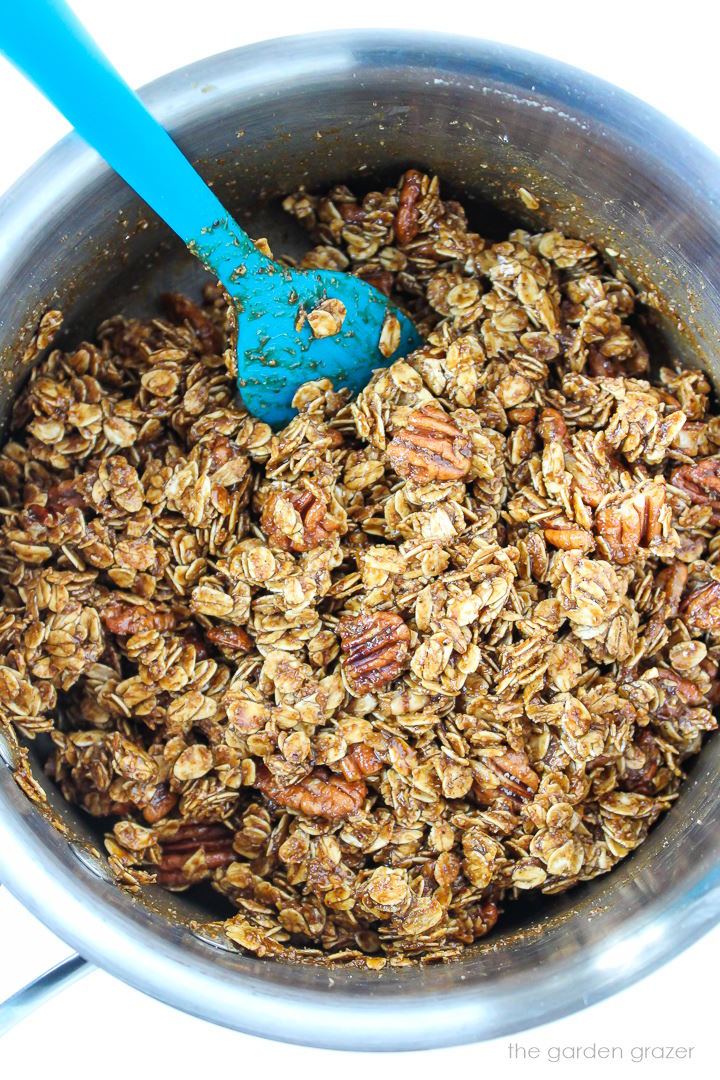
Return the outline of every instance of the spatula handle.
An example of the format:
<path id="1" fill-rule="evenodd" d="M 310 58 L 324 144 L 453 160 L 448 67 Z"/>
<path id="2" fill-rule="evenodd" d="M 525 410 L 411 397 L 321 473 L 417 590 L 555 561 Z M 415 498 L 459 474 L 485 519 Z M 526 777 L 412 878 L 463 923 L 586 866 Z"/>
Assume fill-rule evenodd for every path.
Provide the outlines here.
<path id="1" fill-rule="evenodd" d="M 19 0 L 6 6 L 0 18 L 0 50 L 29 78 L 70 122 L 77 131 L 184 241 L 203 252 L 203 238 L 216 222 L 224 221 L 231 228 L 238 257 L 258 256 L 249 237 L 235 223 L 162 126 L 153 117 L 107 59 L 64 0 Z"/>

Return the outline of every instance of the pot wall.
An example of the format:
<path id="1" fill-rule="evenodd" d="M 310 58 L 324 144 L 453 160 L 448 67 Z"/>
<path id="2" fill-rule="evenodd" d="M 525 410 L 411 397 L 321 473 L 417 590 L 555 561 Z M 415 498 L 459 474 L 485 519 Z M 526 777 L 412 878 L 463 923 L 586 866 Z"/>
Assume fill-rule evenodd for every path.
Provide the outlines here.
<path id="1" fill-rule="evenodd" d="M 440 174 L 445 189 L 466 200 L 479 228 L 501 236 L 508 219 L 535 227 L 553 225 L 633 257 L 618 260 L 637 283 L 654 282 L 650 334 L 660 333 L 665 350 L 718 375 L 717 327 L 720 323 L 720 282 L 713 266 L 720 230 L 720 164 L 710 153 L 652 110 L 611 87 L 562 65 L 488 43 L 422 34 L 358 32 L 280 40 L 214 57 L 158 81 L 143 96 L 222 199 L 256 235 L 267 235 L 275 252 L 303 250 L 304 238 L 273 201 L 302 183 L 316 190 L 337 180 L 368 187 L 415 163 Z M 87 957 L 146 992 L 213 1021 L 272 1038 L 349 1049 L 413 1049 L 492 1037 L 564 1015 L 626 985 L 663 962 L 714 923 L 720 913 L 720 807 L 716 801 L 720 740 L 710 740 L 675 806 L 640 849 L 609 876 L 535 908 L 516 910 L 513 923 L 459 961 L 432 968 L 368 972 L 300 967 L 246 957 L 201 939 L 187 921 L 209 915 L 182 898 L 149 888 L 141 899 L 126 896 L 106 879 L 103 863 L 87 846 L 99 843 L 83 821 L 49 793 L 77 840 L 72 846 L 30 807 L 0 759 L 0 877 L 32 911 Z M 198 290 L 204 273 L 121 181 L 72 135 L 42 159 L 4 199 L 0 211 L 0 412 L 4 417 L 25 371 L 18 360 L 40 314 L 50 306 L 66 311 L 65 341 L 76 341 L 106 315 L 120 310 L 148 314 L 156 294 L 166 288 Z M 529 187 L 542 207 L 531 216 L 517 192 Z"/>

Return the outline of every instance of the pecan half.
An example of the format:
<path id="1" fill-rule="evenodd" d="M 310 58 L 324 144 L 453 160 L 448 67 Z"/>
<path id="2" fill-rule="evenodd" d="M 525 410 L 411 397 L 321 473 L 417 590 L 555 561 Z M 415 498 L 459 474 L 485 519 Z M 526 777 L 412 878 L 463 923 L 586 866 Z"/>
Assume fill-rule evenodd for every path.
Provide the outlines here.
<path id="1" fill-rule="evenodd" d="M 399 194 L 399 204 L 394 220 L 394 227 L 396 239 L 400 245 L 407 245 L 414 239 L 419 230 L 419 217 L 418 204 L 422 197 L 422 175 L 418 170 L 410 169 L 404 175 Z"/>
<path id="2" fill-rule="evenodd" d="M 482 805 L 490 805 L 499 795 L 509 799 L 513 807 L 532 800 L 539 787 L 539 777 L 532 768 L 526 754 L 520 751 L 509 750 L 502 755 L 483 759 L 484 773 L 483 778 L 476 778 L 473 784 L 473 793 L 477 801 Z"/>
<path id="3" fill-rule="evenodd" d="M 327 512 L 327 504 L 310 491 L 301 491 L 273 491 L 266 500 L 261 517 L 261 525 L 271 544 L 285 551 L 307 552 L 329 539 L 332 533 L 341 527 Z"/>
<path id="4" fill-rule="evenodd" d="M 394 436 L 387 449 L 387 455 L 396 473 L 402 477 L 422 482 L 458 480 L 465 476 L 471 468 L 472 443 L 469 437 L 457 427 L 439 407 L 433 404 L 428 404 L 410 414 L 405 428 Z"/>
<path id="5" fill-rule="evenodd" d="M 256 785 L 269 800 L 277 805 L 303 814 L 309 817 L 344 818 L 358 811 L 362 807 L 368 788 L 362 780 L 350 781 L 332 774 L 323 768 L 318 768 L 296 784 L 282 785 L 276 780 L 265 765 L 257 767 Z"/>
<path id="6" fill-rule="evenodd" d="M 177 621 L 173 611 L 153 611 L 141 605 L 127 604 L 113 601 L 104 608 L 101 615 L 102 621 L 107 630 L 117 635 L 127 636 L 152 630 L 161 632 L 173 629 Z"/>
<path id="7" fill-rule="evenodd" d="M 612 497 L 598 510 L 595 520 L 595 529 L 600 550 L 609 559 L 621 565 L 631 563 L 641 547 L 648 547 L 662 535 L 662 514 L 666 504 L 666 498 L 664 484 L 651 483 L 629 496 L 623 493 Z"/>
<path id="8" fill-rule="evenodd" d="M 689 495 L 692 503 L 696 505 L 706 505 L 712 507 L 711 522 L 715 525 L 720 525 L 720 458 L 707 458 L 692 464 L 684 465 L 674 471 L 672 475 L 672 483 Z"/>
<path id="9" fill-rule="evenodd" d="M 720 582 L 713 581 L 692 593 L 684 599 L 681 605 L 681 613 L 686 624 L 697 630 L 706 631 L 720 631 Z"/>
<path id="10" fill-rule="evenodd" d="M 382 612 L 368 613 L 355 617 L 343 616 L 338 625 L 338 632 L 345 655 L 344 672 L 354 691 L 361 693 L 377 689 L 393 681 L 407 665 L 409 656 L 410 631 L 400 616 L 394 613 Z"/>
<path id="11" fill-rule="evenodd" d="M 232 834 L 223 824 L 203 824 L 191 822 L 180 826 L 171 838 L 160 841 L 161 859 L 156 882 L 169 887 L 181 887 L 196 883 L 210 877 L 213 870 L 228 865 L 237 859 L 232 847 Z"/>
<path id="12" fill-rule="evenodd" d="M 195 331 L 197 338 L 205 353 L 221 353 L 225 345 L 224 336 L 221 330 L 200 306 L 182 294 L 171 292 L 159 296 L 160 304 L 167 315 L 175 323 L 189 322 Z"/>

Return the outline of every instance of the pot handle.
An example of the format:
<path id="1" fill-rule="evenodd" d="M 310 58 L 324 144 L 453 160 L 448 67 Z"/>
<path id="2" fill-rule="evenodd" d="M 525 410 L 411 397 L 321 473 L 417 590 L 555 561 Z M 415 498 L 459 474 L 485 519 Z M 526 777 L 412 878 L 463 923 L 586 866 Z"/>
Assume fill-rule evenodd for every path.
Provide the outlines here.
<path id="1" fill-rule="evenodd" d="M 94 967 L 76 953 L 69 957 L 30 982 L 0 1004 L 0 1037 L 40 1006 L 47 1000 L 93 969 Z"/>

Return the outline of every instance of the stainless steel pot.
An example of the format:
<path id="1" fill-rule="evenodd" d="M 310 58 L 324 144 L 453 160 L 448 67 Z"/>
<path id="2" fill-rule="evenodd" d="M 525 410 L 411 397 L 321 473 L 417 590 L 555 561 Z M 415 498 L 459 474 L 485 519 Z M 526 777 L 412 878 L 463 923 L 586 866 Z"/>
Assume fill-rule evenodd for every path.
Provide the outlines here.
<path id="1" fill-rule="evenodd" d="M 272 200 L 303 182 L 318 189 L 337 179 L 368 186 L 417 163 L 441 174 L 447 189 L 468 201 L 481 227 L 501 234 L 506 218 L 558 226 L 599 242 L 634 280 L 654 282 L 652 325 L 665 347 L 717 375 L 720 280 L 715 258 L 720 237 L 720 161 L 653 110 L 598 80 L 551 61 L 489 43 L 429 34 L 367 31 L 283 39 L 213 57 L 155 82 L 143 97 L 231 208 L 248 216 L 255 234 L 267 233 L 276 252 L 303 246 Z M 207 1020 L 275 1039 L 346 1049 L 414 1049 L 485 1039 L 546 1022 L 603 998 L 653 970 L 714 925 L 720 914 L 720 739 L 710 739 L 675 805 L 643 847 L 605 878 L 536 907 L 509 911 L 511 922 L 460 961 L 420 970 L 323 970 L 252 958 L 219 947 L 191 930 L 189 919 L 209 915 L 188 901 L 150 888 L 142 898 L 128 896 L 110 883 L 93 829 L 49 790 L 50 797 L 76 839 L 69 843 L 33 808 L 11 778 L 12 747 L 0 748 L 0 877 L 26 906 L 81 954 L 141 990 Z M 162 287 L 198 287 L 198 270 L 126 187 L 72 135 L 46 155 L 3 200 L 0 216 L 0 346 L 3 412 L 24 375 L 18 358 L 40 312 L 57 305 L 67 312 L 67 339 L 90 332 L 99 318 L 121 308 L 147 313 Z M 521 185 L 534 191 L 542 209 L 532 216 L 517 194 Z"/>

